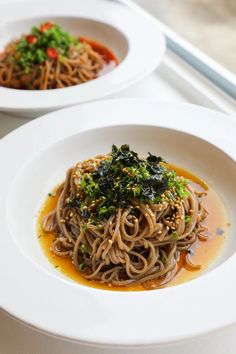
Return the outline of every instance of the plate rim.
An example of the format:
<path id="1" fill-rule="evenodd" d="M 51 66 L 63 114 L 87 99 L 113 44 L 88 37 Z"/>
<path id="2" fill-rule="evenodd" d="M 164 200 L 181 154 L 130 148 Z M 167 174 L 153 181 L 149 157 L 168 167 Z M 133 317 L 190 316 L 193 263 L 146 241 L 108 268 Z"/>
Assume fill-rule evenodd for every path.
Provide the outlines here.
<path id="1" fill-rule="evenodd" d="M 195 111 L 194 115 L 205 119 L 212 124 L 214 121 L 214 128 L 219 130 L 218 135 L 222 130 L 222 123 L 227 129 L 228 134 L 227 141 L 221 142 L 217 142 L 217 147 L 221 148 L 222 143 L 227 154 L 236 161 L 236 149 L 232 149 L 232 146 L 236 147 L 236 142 L 234 142 L 234 132 L 236 127 L 235 120 L 227 115 L 204 108 L 189 104 L 171 103 L 148 99 L 115 99 L 79 105 L 48 114 L 36 120 L 30 122 L 12 132 L 3 139 L 0 144 L 0 153 L 4 154 L 9 144 L 11 145 L 14 141 L 18 143 L 24 139 L 23 134 L 29 135 L 31 130 L 42 126 L 45 130 L 50 123 L 61 120 L 63 126 L 63 115 L 69 116 L 69 113 L 77 113 L 81 111 L 85 114 L 91 110 L 98 109 L 106 111 L 116 105 L 130 110 L 134 113 L 139 108 L 149 108 L 153 113 L 154 118 L 143 121 L 143 125 L 150 125 L 151 120 L 154 125 L 158 125 L 155 120 L 158 113 L 171 111 L 173 116 L 169 121 L 162 120 L 162 126 L 169 128 L 168 124 L 172 125 L 172 129 L 176 129 L 176 125 L 181 125 L 180 122 L 186 123 L 186 117 L 184 118 L 180 115 L 178 120 L 174 118 L 175 114 L 183 113 L 184 114 Z M 136 345 L 145 345 L 147 346 L 174 342 L 206 334 L 206 329 L 203 333 L 199 328 L 188 328 L 184 335 L 166 335 L 162 338 L 159 338 L 147 335 L 143 337 L 139 332 L 139 337 L 135 342 L 133 338 L 128 336 L 120 341 L 115 340 L 111 333 L 107 336 L 100 338 L 90 334 L 82 334 L 80 338 L 64 334 L 57 330 L 49 330 L 42 325 L 42 318 L 41 325 L 35 325 L 34 321 L 30 320 L 29 314 L 25 315 L 21 313 L 20 319 L 26 323 L 38 328 L 42 331 L 64 338 L 83 343 L 98 345 L 115 345 L 119 346 Z M 236 263 L 236 255 L 230 257 L 227 261 L 210 273 L 214 272 L 213 280 L 210 282 L 212 287 L 218 288 L 217 276 L 221 275 L 229 271 Z M 227 314 L 225 318 L 212 326 L 208 333 L 229 325 L 236 321 L 236 313 Z M 151 301 L 157 301 L 154 295 L 161 290 L 148 292 L 132 293 L 132 297 L 139 300 L 143 298 L 143 295 Z M 19 307 L 14 303 L 11 308 L 6 309 L 6 303 L 10 300 L 5 298 L 2 302 L 2 306 L 4 310 L 19 318 Z M 235 299 L 236 290 L 230 282 L 230 280 L 224 279 L 224 285 L 232 291 L 228 299 L 229 301 Z M 209 278 L 209 274 L 205 274 L 199 278 L 195 279 L 193 284 L 204 285 L 210 291 L 209 286 L 205 285 Z M 130 293 L 120 293 L 112 292 L 115 302 L 122 297 L 122 301 L 131 297 Z M 166 294 L 174 291 L 168 289 L 176 289 L 176 294 L 183 293 L 178 289 L 187 289 L 189 284 L 194 281 L 176 287 L 164 289 Z M 195 135 L 196 131 L 194 129 L 198 122 L 191 120 L 192 124 L 184 127 L 187 133 L 194 130 L 194 135 L 202 138 L 201 136 Z M 4 280 L 5 284 L 9 285 L 10 280 L 15 279 L 15 274 L 11 274 L 10 278 L 4 278 L 4 270 L 0 266 L 0 274 Z M 85 293 L 88 298 L 92 293 L 96 294 L 98 289 L 86 288 Z M 43 278 L 52 281 L 54 287 L 58 280 L 54 278 L 45 273 Z M 101 126 L 102 122 L 94 120 L 91 124 L 95 124 L 93 128 L 103 126 L 107 126 L 107 122 Z M 0 217 L 0 224 L 6 232 L 8 232 L 3 217 Z M 82 124 L 76 124 L 77 132 L 85 130 Z M 22 256 L 15 244 L 15 251 L 23 262 Z M 0 209 L 4 210 L 5 203 L 0 200 Z M 112 294 L 109 292 L 100 290 L 99 293 Z M 219 289 L 220 295 L 226 292 Z M 0 236 L 0 245 L 4 241 Z M 214 139 L 219 138 L 214 132 Z M 105 300 L 110 296 L 104 295 Z M 24 263 L 28 265 L 28 261 L 24 260 Z M 37 274 L 36 267 L 32 267 Z M 205 310 L 211 313 L 212 309 Z M 201 129 L 196 134 L 201 134 Z M 65 282 L 59 281 L 64 286 Z M 114 120 L 113 125 L 118 124 Z M 23 301 L 21 298 L 16 301 Z M 210 133 L 205 132 L 206 136 Z M 18 286 L 20 284 L 13 284 Z M 71 285 L 70 287 L 76 287 Z"/>

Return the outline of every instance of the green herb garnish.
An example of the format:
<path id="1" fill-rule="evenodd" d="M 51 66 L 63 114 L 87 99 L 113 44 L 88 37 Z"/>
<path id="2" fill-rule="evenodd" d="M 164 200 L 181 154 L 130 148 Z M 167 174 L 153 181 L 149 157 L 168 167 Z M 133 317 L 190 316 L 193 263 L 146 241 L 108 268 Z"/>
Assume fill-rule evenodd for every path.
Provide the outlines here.
<path id="1" fill-rule="evenodd" d="M 82 230 L 85 231 L 88 229 L 88 225 L 86 223 L 82 226 Z"/>
<path id="2" fill-rule="evenodd" d="M 188 223 L 191 221 L 191 216 L 187 215 L 185 217 L 185 222 Z"/>
<path id="3" fill-rule="evenodd" d="M 93 172 L 84 174 L 81 180 L 80 185 L 85 197 L 75 196 L 69 203 L 70 207 L 75 207 L 79 209 L 82 217 L 90 221 L 107 219 L 112 215 L 120 208 L 134 208 L 133 202 L 135 199 L 143 203 L 159 203 L 163 201 L 163 198 L 174 200 L 178 198 L 185 198 L 188 194 L 186 188 L 187 180 L 177 176 L 175 171 L 170 171 L 164 164 L 162 158 L 149 154 L 146 159 L 140 159 L 137 153 L 131 150 L 128 145 L 122 145 L 119 149 L 113 144 L 111 156 L 101 162 L 94 168 Z"/>
<path id="4" fill-rule="evenodd" d="M 177 176 L 176 171 L 170 171 L 167 173 L 168 181 L 168 187 L 170 188 L 174 188 L 179 197 L 182 199 L 186 198 L 189 194 L 185 187 L 189 182 L 187 179 L 181 178 Z"/>
<path id="5" fill-rule="evenodd" d="M 161 257 L 161 261 L 165 264 L 168 262 L 168 258 L 166 254 L 163 253 Z"/>
<path id="6" fill-rule="evenodd" d="M 179 234 L 175 231 L 174 231 L 170 234 L 171 235 L 169 236 L 175 240 L 177 240 L 179 238 Z"/>
<path id="7" fill-rule="evenodd" d="M 80 246 L 80 249 L 81 253 L 84 253 L 82 254 L 86 253 L 88 249 L 87 245 L 86 245 L 82 243 Z"/>
<path id="8" fill-rule="evenodd" d="M 79 265 L 79 269 L 80 271 L 84 271 L 86 266 L 84 263 L 80 263 Z"/>
<path id="9" fill-rule="evenodd" d="M 28 73 L 30 68 L 35 64 L 39 64 L 44 62 L 47 60 L 52 60 L 59 56 L 67 56 L 69 48 L 73 43 L 77 48 L 79 44 L 79 40 L 63 30 L 59 25 L 47 22 L 42 24 L 38 27 L 33 27 L 29 35 L 24 36 L 16 45 L 16 54 L 13 58 L 11 55 L 11 61 L 15 62 L 24 69 L 25 73 Z"/>

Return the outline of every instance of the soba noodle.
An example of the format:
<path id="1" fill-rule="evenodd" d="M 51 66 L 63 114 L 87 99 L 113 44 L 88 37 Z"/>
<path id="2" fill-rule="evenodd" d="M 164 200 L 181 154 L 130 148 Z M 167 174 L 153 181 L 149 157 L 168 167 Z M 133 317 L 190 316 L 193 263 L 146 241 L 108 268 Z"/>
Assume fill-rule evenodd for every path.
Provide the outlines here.
<path id="1" fill-rule="evenodd" d="M 6 47 L 4 51 L 0 56 L 0 86 L 17 89 L 41 90 L 61 88 L 80 84 L 96 78 L 103 67 L 106 63 L 103 56 L 91 47 L 89 42 L 77 40 L 77 44 L 75 39 L 71 40 L 68 33 L 62 31 L 58 34 L 62 37 L 62 41 L 58 43 L 58 47 L 48 47 L 44 43 L 36 48 L 37 43 L 44 35 L 55 27 L 60 29 L 59 27 L 50 23 L 46 23 L 40 27 L 50 24 L 49 28 L 45 31 L 41 33 L 38 28 L 38 37 L 35 35 L 22 36 L 21 40 L 10 42 Z M 66 49 L 63 41 L 63 47 L 61 43 L 64 38 L 68 41 Z M 55 45 L 53 38 L 48 45 Z M 47 34 L 46 40 L 50 37 Z M 57 39 L 58 35 L 53 37 Z M 52 31 L 52 36 L 55 34 Z M 61 52 L 63 48 L 63 55 Z"/>
<path id="2" fill-rule="evenodd" d="M 158 286 L 162 286 L 172 280 L 178 271 L 179 256 L 184 255 L 187 268 L 192 270 L 199 269 L 199 265 L 192 264 L 188 250 L 197 241 L 198 237 L 204 237 L 205 228 L 201 225 L 207 214 L 201 202 L 202 197 L 205 193 L 197 193 L 189 183 L 185 184 L 186 192 L 183 198 L 177 195 L 175 186 L 166 188 L 161 194 L 161 202 L 145 202 L 133 197 L 125 207 L 120 206 L 107 217 L 96 220 L 90 217 L 96 209 L 96 200 L 88 205 L 88 197 L 83 190 L 83 176 L 89 176 L 100 167 L 102 161 L 111 161 L 111 155 L 106 155 L 87 160 L 68 170 L 65 182 L 60 187 L 60 196 L 55 210 L 51 211 L 43 220 L 42 227 L 45 233 L 55 233 L 55 239 L 50 247 L 54 254 L 64 257 L 70 257 L 75 267 L 86 279 L 98 281 L 113 286 L 125 286 L 144 283 L 144 286 L 149 287 L 149 281 L 157 280 Z M 75 196 L 79 196 L 87 204 L 81 209 L 73 201 Z M 182 184 L 183 178 L 176 177 Z"/>

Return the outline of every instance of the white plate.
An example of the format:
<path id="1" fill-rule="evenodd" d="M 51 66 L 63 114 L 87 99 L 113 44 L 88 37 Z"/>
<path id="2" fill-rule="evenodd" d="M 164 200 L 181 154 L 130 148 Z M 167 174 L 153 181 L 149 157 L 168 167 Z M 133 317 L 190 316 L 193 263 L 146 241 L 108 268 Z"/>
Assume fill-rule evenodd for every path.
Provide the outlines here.
<path id="1" fill-rule="evenodd" d="M 228 116 L 210 110 L 190 105 L 163 103 L 150 100 L 107 100 L 73 107 L 49 114 L 27 124 L 8 135 L 0 143 L 1 162 L 0 241 L 1 254 L 0 261 L 0 276 L 1 282 L 0 303 L 3 309 L 27 324 L 52 334 L 83 343 L 91 343 L 95 345 L 146 345 L 168 343 L 207 333 L 236 322 L 236 309 L 235 305 L 236 291 L 235 283 L 236 255 L 235 221 L 236 207 L 235 199 L 236 191 L 236 142 L 235 138 L 236 122 Z M 226 207 L 231 224 L 231 231 L 223 251 L 212 265 L 210 270 L 195 280 L 173 287 L 158 290 L 138 292 L 112 292 L 86 287 L 66 278 L 51 265 L 43 254 L 38 242 L 35 227 L 37 210 L 50 189 L 63 179 L 67 168 L 79 160 L 109 151 L 112 143 L 130 143 L 131 147 L 142 154 L 148 151 L 162 155 L 167 161 L 174 162 L 203 178 L 217 191 Z M 227 138 L 223 138 L 222 131 Z"/>
<path id="2" fill-rule="evenodd" d="M 30 3 L 26 2 L 7 5 L 1 5 L 0 49 L 3 49 L 5 44 L 24 33 L 28 32 L 32 26 L 46 20 L 53 20 L 61 25 L 72 34 L 84 36 L 101 42 L 113 51 L 120 61 L 120 65 L 105 75 L 84 84 L 73 86 L 68 88 L 42 91 L 32 91 L 11 89 L 0 87 L 0 110 L 2 110 L 35 116 L 60 108 L 97 99 L 116 92 L 134 83 L 155 69 L 161 60 L 165 49 L 165 41 L 163 35 L 155 24 L 151 23 L 143 17 L 131 11 L 126 7 L 111 1 L 103 0 L 65 0 L 61 1 L 53 0 Z"/>

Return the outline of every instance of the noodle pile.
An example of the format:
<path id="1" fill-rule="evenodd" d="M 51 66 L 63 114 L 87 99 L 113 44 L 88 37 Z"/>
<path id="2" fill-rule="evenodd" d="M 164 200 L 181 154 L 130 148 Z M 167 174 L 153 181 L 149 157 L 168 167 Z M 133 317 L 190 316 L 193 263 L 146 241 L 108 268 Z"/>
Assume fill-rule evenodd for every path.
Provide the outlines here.
<path id="1" fill-rule="evenodd" d="M 42 24 L 40 29 L 36 29 L 34 33 L 27 36 L 23 36 L 20 40 L 9 43 L 0 57 L 0 86 L 17 89 L 38 90 L 43 90 L 61 88 L 80 84 L 96 78 L 103 67 L 105 63 L 103 56 L 93 49 L 91 45 L 84 40 L 80 42 L 76 39 L 71 37 L 67 33 L 60 30 L 59 36 L 53 32 L 60 27 L 50 23 Z M 37 46 L 37 40 L 39 43 L 39 37 L 41 41 Z M 41 40 L 42 37 L 47 39 Z M 44 43 L 48 40 L 48 43 Z"/>
<path id="2" fill-rule="evenodd" d="M 101 166 L 101 162 L 110 161 L 111 155 L 106 155 L 87 160 L 68 170 L 65 182 L 60 187 L 60 196 L 55 210 L 53 210 L 43 219 L 42 226 L 44 233 L 55 233 L 55 239 L 51 246 L 51 251 L 58 256 L 70 257 L 75 267 L 86 279 L 93 280 L 113 286 L 125 286 L 137 284 L 143 284 L 146 288 L 159 287 L 171 281 L 179 270 L 179 261 L 181 256 L 185 258 L 184 263 L 191 270 L 199 269 L 200 265 L 193 265 L 189 258 L 189 251 L 191 247 L 198 239 L 205 240 L 206 236 L 202 233 L 207 229 L 201 225 L 207 214 L 202 204 L 201 199 L 204 193 L 196 192 L 189 183 L 185 184 L 185 194 L 181 199 L 176 192 L 176 186 L 168 187 L 161 194 L 161 202 L 144 202 L 135 197 L 130 200 L 125 207 L 120 206 L 102 219 L 92 217 L 97 209 L 96 201 L 88 202 L 88 196 L 84 191 L 83 180 L 84 176 L 89 176 Z M 75 204 L 76 197 L 80 197 L 81 204 Z M 176 177 L 177 183 L 182 182 L 183 177 Z"/>

